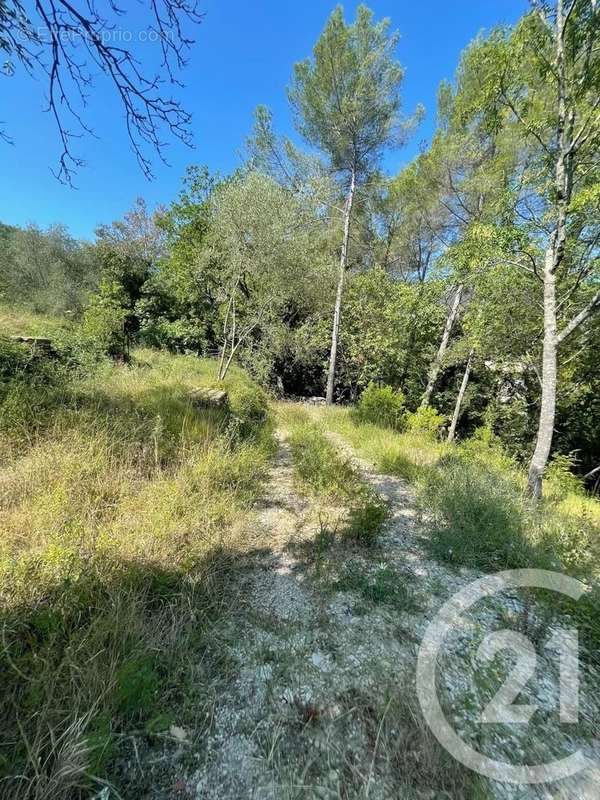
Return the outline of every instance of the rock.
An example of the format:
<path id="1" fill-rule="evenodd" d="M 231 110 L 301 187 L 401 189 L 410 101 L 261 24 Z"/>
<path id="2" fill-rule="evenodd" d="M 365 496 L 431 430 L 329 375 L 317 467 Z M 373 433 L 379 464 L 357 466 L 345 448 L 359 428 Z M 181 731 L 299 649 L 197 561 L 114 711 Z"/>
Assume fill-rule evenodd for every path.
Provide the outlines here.
<path id="1" fill-rule="evenodd" d="M 313 665 L 320 670 L 324 672 L 330 671 L 332 667 L 331 660 L 329 656 L 319 651 L 317 651 L 312 654 L 310 659 Z"/>
<path id="2" fill-rule="evenodd" d="M 214 388 L 198 387 L 190 392 L 191 400 L 199 404 L 210 406 L 217 406 L 221 407 L 226 405 L 228 401 L 228 395 L 226 391 Z"/>
<path id="3" fill-rule="evenodd" d="M 172 725 L 169 730 L 170 735 L 174 738 L 181 742 L 184 742 L 188 740 L 188 732 L 184 729 L 178 726 Z"/>
<path id="4" fill-rule="evenodd" d="M 51 339 L 44 337 L 22 336 L 15 336 L 17 335 L 11 337 L 12 340 L 16 342 L 28 345 L 33 349 L 42 351 L 46 353 L 50 353 L 54 352 Z"/>
<path id="5" fill-rule="evenodd" d="M 287 687 L 283 691 L 280 696 L 282 701 L 290 705 L 294 703 L 294 693 L 291 688 Z"/>

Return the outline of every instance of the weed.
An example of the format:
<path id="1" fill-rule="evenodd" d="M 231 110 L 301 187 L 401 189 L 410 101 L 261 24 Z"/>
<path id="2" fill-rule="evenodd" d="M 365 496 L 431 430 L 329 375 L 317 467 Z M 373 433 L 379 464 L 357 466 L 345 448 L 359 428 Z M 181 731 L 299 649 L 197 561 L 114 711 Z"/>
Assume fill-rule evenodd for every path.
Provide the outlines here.
<path id="1" fill-rule="evenodd" d="M 345 536 L 365 545 L 374 545 L 389 514 L 388 507 L 377 494 L 367 487 L 363 487 L 363 491 L 359 492 L 350 507 L 348 523 L 344 532 Z"/>
<path id="2" fill-rule="evenodd" d="M 354 490 L 358 480 L 357 474 L 348 460 L 340 457 L 335 448 L 315 426 L 307 422 L 293 429 L 290 436 L 290 443 L 295 469 L 299 478 L 313 493 L 338 498 L 348 497 Z"/>
<path id="3" fill-rule="evenodd" d="M 572 457 L 556 457 L 548 471 L 546 496 L 541 504 L 533 505 L 525 498 L 526 479 L 515 459 L 506 452 L 499 438 L 487 428 L 480 428 L 472 438 L 458 445 L 437 442 L 430 436 L 415 432 L 397 433 L 371 424 L 356 424 L 349 410 L 327 408 L 322 413 L 327 425 L 342 434 L 365 456 L 374 461 L 381 471 L 397 475 L 414 484 L 429 534 L 429 547 L 434 556 L 449 563 L 491 571 L 508 568 L 531 567 L 563 571 L 590 584 L 590 592 L 568 611 L 576 618 L 592 649 L 600 639 L 600 629 L 597 623 L 600 600 L 598 585 L 600 578 L 600 503 L 583 492 L 581 484 L 571 473 Z"/>
<path id="4" fill-rule="evenodd" d="M 348 520 L 343 532 L 344 537 L 369 546 L 375 542 L 388 515 L 388 507 L 375 492 L 367 485 L 349 459 L 341 455 L 333 444 L 313 423 L 309 422 L 305 413 L 294 413 L 288 413 L 287 422 L 291 429 L 290 442 L 295 470 L 301 482 L 314 494 L 341 502 L 347 508 Z"/>
<path id="5" fill-rule="evenodd" d="M 228 573 L 245 546 L 235 537 L 258 495 L 272 448 L 266 399 L 240 370 L 232 369 L 226 387 L 231 399 L 231 410 L 195 408 L 189 398 L 191 388 L 213 381 L 215 365 L 211 362 L 144 351 L 135 353 L 130 366 L 101 362 L 89 373 L 57 371 L 50 381 L 37 381 L 33 373 L 9 376 L 2 393 L 3 467 L 0 556 L 1 648 L 0 746 L 6 758 L 0 766 L 3 791 L 12 798 L 64 798 L 78 796 L 89 783 L 87 775 L 110 776 L 132 724 L 153 732 L 165 723 L 165 710 L 174 706 L 195 716 L 205 687 L 189 652 L 212 659 L 211 632 L 215 619 L 227 609 Z M 235 436 L 231 435 L 230 418 L 237 417 Z"/>
<path id="6" fill-rule="evenodd" d="M 396 570 L 387 564 L 367 571 L 363 562 L 352 562 L 346 564 L 331 586 L 337 591 L 351 591 L 359 593 L 363 598 L 377 604 L 389 605 L 402 610 L 407 610 L 415 607 L 415 598 L 413 590 L 414 578 L 411 573 Z"/>
<path id="7" fill-rule="evenodd" d="M 523 503 L 515 492 L 510 480 L 494 471 L 472 463 L 459 456 L 451 455 L 441 460 L 436 471 L 432 472 L 420 500 L 429 513 L 430 547 L 433 555 L 442 560 L 488 571 L 529 566 L 535 555 L 534 548 L 527 536 Z"/>

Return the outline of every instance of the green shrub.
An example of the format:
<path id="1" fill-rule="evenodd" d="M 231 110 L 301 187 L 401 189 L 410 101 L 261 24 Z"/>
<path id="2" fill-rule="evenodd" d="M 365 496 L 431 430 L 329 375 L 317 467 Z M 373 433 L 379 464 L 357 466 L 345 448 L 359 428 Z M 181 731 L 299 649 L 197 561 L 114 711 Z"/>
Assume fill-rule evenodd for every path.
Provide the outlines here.
<path id="1" fill-rule="evenodd" d="M 406 430 L 409 432 L 417 432 L 431 436 L 435 436 L 442 425 L 444 424 L 445 418 L 430 406 L 421 406 L 416 411 L 407 413 L 405 420 Z"/>
<path id="2" fill-rule="evenodd" d="M 459 453 L 468 460 L 475 460 L 481 463 L 487 468 L 491 467 L 514 479 L 515 485 L 518 485 L 521 475 L 514 457 L 506 450 L 503 441 L 486 426 L 476 429 L 472 437 L 461 442 L 458 446 Z"/>
<path id="3" fill-rule="evenodd" d="M 258 385 L 237 381 L 229 390 L 229 398 L 231 414 L 231 427 L 240 437 L 245 438 L 254 436 L 264 428 L 269 416 L 268 396 Z"/>
<path id="4" fill-rule="evenodd" d="M 83 346 L 97 350 L 99 354 L 105 354 L 115 357 L 124 357 L 128 350 L 128 344 L 125 328 L 128 312 L 125 306 L 126 302 L 126 296 L 122 287 L 116 282 L 105 281 L 101 284 L 98 293 L 93 296 L 90 304 L 84 314 L 81 329 L 81 337 Z"/>
<path id="5" fill-rule="evenodd" d="M 348 525 L 345 531 L 345 536 L 365 545 L 371 545 L 375 543 L 388 516 L 389 510 L 384 501 L 368 487 L 364 487 L 350 508 L 350 513 Z"/>
<path id="6" fill-rule="evenodd" d="M 535 415 L 531 414 L 529 404 L 526 398 L 520 397 L 514 397 L 508 402 L 501 402 L 497 399 L 493 400 L 489 404 L 485 411 L 484 418 L 487 425 L 501 440 L 503 445 L 510 454 L 521 461 L 525 461 L 529 458 L 532 451 L 531 445 L 535 438 L 536 419 Z"/>
<path id="7" fill-rule="evenodd" d="M 547 468 L 545 476 L 545 483 L 544 492 L 547 497 L 563 498 L 570 494 L 577 495 L 584 495 L 585 491 L 583 483 L 573 472 L 576 462 L 575 454 L 566 454 L 556 453 Z"/>
<path id="8" fill-rule="evenodd" d="M 398 429 L 402 428 L 405 412 L 405 399 L 401 390 L 394 390 L 389 386 L 383 386 L 379 387 L 372 383 L 369 383 L 360 398 L 355 410 L 356 419 L 360 422 L 373 424 Z"/>

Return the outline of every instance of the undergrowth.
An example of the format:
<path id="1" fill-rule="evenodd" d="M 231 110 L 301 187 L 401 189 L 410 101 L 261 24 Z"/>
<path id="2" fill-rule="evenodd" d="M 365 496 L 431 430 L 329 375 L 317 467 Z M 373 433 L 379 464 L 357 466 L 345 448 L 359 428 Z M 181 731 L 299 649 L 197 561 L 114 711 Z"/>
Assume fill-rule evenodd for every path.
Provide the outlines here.
<path id="1" fill-rule="evenodd" d="M 131 756 L 131 729 L 151 739 L 173 724 L 183 725 L 205 705 L 209 677 L 221 655 L 210 645 L 214 620 L 228 608 L 230 577 L 245 544 L 240 534 L 246 515 L 259 493 L 273 442 L 265 395 L 240 371 L 233 369 L 225 385 L 230 397 L 229 408 L 199 408 L 190 397 L 191 388 L 212 383 L 216 366 L 212 362 L 145 351 L 136 352 L 131 366 L 102 362 L 92 372 L 72 371 L 60 360 L 33 363 L 25 347 L 5 342 L 0 397 L 1 528 L 0 553 L 1 648 L 0 661 L 0 797 L 52 800 L 90 795 L 112 779 L 121 760 Z"/>
<path id="2" fill-rule="evenodd" d="M 587 495 L 562 458 L 550 465 L 545 483 L 545 497 L 539 505 L 527 498 L 525 476 L 519 465 L 505 452 L 497 439 L 484 430 L 458 446 L 441 442 L 432 435 L 413 432 L 399 433 L 370 424 L 358 424 L 348 409 L 329 408 L 322 411 L 325 424 L 342 435 L 383 472 L 396 475 L 410 482 L 415 488 L 430 551 L 439 560 L 488 572 L 526 567 L 555 570 L 578 578 L 590 585 L 590 591 L 577 604 L 576 615 L 595 643 L 600 641 L 599 609 L 600 605 L 600 503 Z"/>

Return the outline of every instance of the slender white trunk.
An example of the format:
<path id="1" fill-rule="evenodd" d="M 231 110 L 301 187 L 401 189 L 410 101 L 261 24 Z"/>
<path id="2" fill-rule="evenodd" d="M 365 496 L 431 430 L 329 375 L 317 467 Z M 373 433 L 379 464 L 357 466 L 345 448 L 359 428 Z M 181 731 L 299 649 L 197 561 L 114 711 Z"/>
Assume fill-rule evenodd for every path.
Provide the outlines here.
<path id="1" fill-rule="evenodd" d="M 562 0 L 557 0 L 556 27 L 556 68 L 558 80 L 558 102 L 557 131 L 558 151 L 555 166 L 556 212 L 556 225 L 545 254 L 543 279 L 544 289 L 544 331 L 541 381 L 542 385 L 541 404 L 536 443 L 528 474 L 528 491 L 535 499 L 542 496 L 542 479 L 550 455 L 555 424 L 558 358 L 557 306 L 556 299 L 556 276 L 564 257 L 567 232 L 567 217 L 572 185 L 572 153 L 571 142 L 573 122 L 573 113 L 567 114 L 567 97 L 564 49 L 564 13 Z"/>
<path id="2" fill-rule="evenodd" d="M 227 329 L 233 298 L 232 294 L 229 299 L 223 328 L 223 341 L 217 376 L 219 381 L 223 379 L 223 371 L 228 339 L 228 334 Z"/>
<path id="3" fill-rule="evenodd" d="M 326 399 L 327 404 L 333 404 L 336 364 L 341 313 L 343 291 L 348 260 L 348 250 L 351 218 L 356 187 L 355 182 L 356 178 L 354 168 L 351 174 L 351 180 L 344 210 L 344 228 L 341 252 L 333 322 L 330 356 L 327 380 Z"/>
<path id="4" fill-rule="evenodd" d="M 556 280 L 554 264 L 555 260 L 555 249 L 552 244 L 546 252 L 544 270 L 544 333 L 541 381 L 542 385 L 541 404 L 536 445 L 529 467 L 528 488 L 531 495 L 536 498 L 540 498 L 542 494 L 542 478 L 551 450 L 553 436 L 556 406 L 557 368 L 557 330 L 556 307 Z"/>
<path id="5" fill-rule="evenodd" d="M 465 369 L 455 405 L 452 419 L 447 438 L 448 442 L 452 442 L 454 440 L 456 429 L 460 416 L 463 399 L 469 382 L 473 359 L 474 351 L 471 350 L 466 364 Z"/>
<path id="6" fill-rule="evenodd" d="M 429 405 L 434 388 L 441 369 L 442 362 L 447 349 L 449 340 L 458 312 L 463 290 L 463 286 L 460 284 L 456 291 L 454 299 L 446 321 L 439 348 L 435 358 L 430 368 L 427 385 L 421 400 L 421 407 L 425 407 Z"/>

